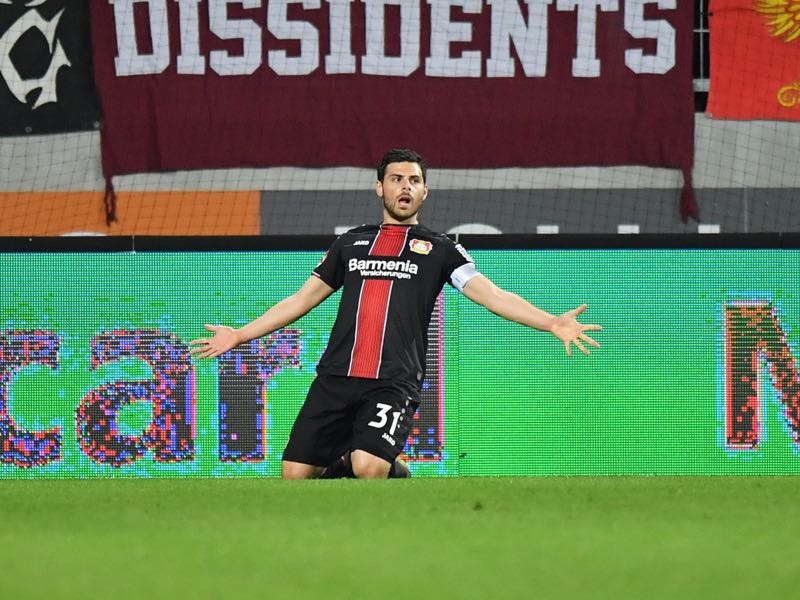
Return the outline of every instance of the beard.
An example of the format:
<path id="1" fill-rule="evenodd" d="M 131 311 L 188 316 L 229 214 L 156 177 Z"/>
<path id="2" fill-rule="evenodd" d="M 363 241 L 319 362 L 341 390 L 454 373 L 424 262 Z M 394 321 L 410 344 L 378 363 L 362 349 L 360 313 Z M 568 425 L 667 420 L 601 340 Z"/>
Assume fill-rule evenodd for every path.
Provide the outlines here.
<path id="1" fill-rule="evenodd" d="M 383 206 L 386 213 L 394 219 L 398 221 L 406 221 L 416 216 L 419 210 L 419 206 L 411 212 L 404 214 L 400 214 L 393 209 L 393 205 L 388 202 L 384 196 L 382 196 Z"/>

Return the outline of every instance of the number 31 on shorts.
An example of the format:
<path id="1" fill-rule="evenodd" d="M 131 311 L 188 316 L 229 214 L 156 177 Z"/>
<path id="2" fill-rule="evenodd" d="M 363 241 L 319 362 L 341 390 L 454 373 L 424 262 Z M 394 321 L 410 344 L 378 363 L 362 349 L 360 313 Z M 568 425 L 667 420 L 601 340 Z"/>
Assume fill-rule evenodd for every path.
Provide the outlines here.
<path id="1" fill-rule="evenodd" d="M 392 408 L 392 406 L 384 403 L 377 403 L 376 405 L 378 409 L 377 419 L 368 423 L 368 426 L 380 429 L 386 425 L 388 421 L 388 415 Z M 396 429 L 401 415 L 401 411 L 392 411 L 392 423 L 389 429 L 389 434 L 394 435 Z"/>

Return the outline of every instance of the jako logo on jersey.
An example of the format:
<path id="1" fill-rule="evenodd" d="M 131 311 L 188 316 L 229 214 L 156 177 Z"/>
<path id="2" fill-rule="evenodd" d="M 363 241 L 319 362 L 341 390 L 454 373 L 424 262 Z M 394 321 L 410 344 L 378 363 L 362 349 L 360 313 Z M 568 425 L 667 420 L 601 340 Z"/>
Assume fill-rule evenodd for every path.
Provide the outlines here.
<path id="1" fill-rule="evenodd" d="M 348 262 L 348 270 L 351 272 L 358 270 L 362 277 L 393 277 L 399 279 L 409 279 L 418 273 L 418 266 L 409 260 L 404 261 L 394 260 L 366 259 L 361 259 L 351 258 Z"/>
<path id="2" fill-rule="evenodd" d="M 420 240 L 415 238 L 409 242 L 409 247 L 411 251 L 418 254 L 427 255 L 429 254 L 432 248 L 432 243 L 424 240 Z"/>
<path id="3" fill-rule="evenodd" d="M 367 240 L 356 240 L 353 244 L 353 246 L 369 245 L 371 241 Z"/>

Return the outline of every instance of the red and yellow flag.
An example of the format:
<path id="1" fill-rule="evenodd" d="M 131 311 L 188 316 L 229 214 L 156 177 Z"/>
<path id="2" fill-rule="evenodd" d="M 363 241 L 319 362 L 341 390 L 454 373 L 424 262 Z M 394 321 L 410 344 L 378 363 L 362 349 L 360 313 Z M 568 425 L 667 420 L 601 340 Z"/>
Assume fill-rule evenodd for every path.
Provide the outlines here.
<path id="1" fill-rule="evenodd" d="M 800 0 L 712 0 L 710 6 L 710 85 L 707 113 L 714 118 L 800 120 Z"/>

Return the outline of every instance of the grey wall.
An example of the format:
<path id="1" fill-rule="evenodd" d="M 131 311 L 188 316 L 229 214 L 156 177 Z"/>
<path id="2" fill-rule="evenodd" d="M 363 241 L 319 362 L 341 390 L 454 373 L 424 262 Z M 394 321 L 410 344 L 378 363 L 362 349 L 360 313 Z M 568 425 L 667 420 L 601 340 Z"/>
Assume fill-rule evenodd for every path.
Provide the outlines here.
<path id="1" fill-rule="evenodd" d="M 433 230 L 469 233 L 527 233 L 552 231 L 556 225 L 559 233 L 618 233 L 638 229 L 639 233 L 697 233 L 699 224 L 695 221 L 681 222 L 679 210 L 680 189 L 635 189 L 530 190 L 432 190 L 420 214 L 420 221 Z M 378 222 L 381 216 L 379 199 L 371 191 L 262 191 L 261 211 L 262 232 L 278 234 L 326 234 L 364 223 Z M 800 196 L 797 188 L 696 189 L 696 195 L 700 210 L 700 221 L 708 231 L 733 232 L 773 232 L 800 231 Z"/>

